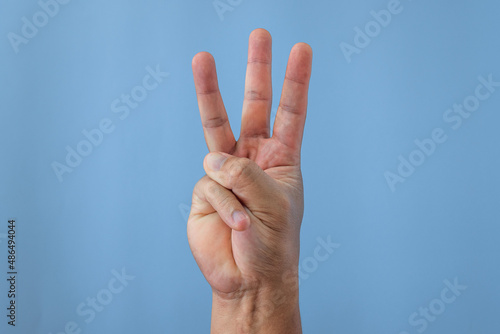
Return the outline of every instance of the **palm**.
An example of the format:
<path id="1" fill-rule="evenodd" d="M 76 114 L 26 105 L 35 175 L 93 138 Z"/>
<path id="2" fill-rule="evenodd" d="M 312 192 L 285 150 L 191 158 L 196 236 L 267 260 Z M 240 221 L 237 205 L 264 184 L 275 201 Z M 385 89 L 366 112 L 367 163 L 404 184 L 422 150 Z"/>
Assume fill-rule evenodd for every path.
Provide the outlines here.
<path id="1" fill-rule="evenodd" d="M 254 161 L 264 170 L 284 166 L 298 166 L 299 161 L 298 156 L 294 156 L 297 152 L 284 145 L 275 138 L 240 138 L 236 144 L 235 150 L 232 154 L 236 156 L 249 158 Z"/>
<path id="2" fill-rule="evenodd" d="M 212 57 L 206 53 L 199 53 L 193 60 L 193 72 L 204 133 L 209 150 L 223 152 L 253 160 L 269 175 L 278 181 L 284 192 L 302 192 L 302 182 L 300 168 L 300 149 L 306 113 L 308 84 L 311 68 L 311 55 L 308 48 L 301 46 L 293 48 L 290 56 L 280 103 L 273 130 L 273 136 L 270 138 L 270 114 L 272 99 L 271 74 L 271 37 L 265 30 L 258 29 L 250 36 L 248 60 L 240 138 L 236 142 L 231 129 L 218 87 L 215 65 Z M 194 199 L 188 224 L 188 235 L 195 258 L 207 280 L 215 290 L 227 292 L 235 291 L 256 269 L 256 260 L 260 255 L 255 244 L 261 236 L 247 231 L 240 232 L 232 231 L 208 202 Z M 267 220 L 266 214 L 256 213 L 251 220 Z"/>

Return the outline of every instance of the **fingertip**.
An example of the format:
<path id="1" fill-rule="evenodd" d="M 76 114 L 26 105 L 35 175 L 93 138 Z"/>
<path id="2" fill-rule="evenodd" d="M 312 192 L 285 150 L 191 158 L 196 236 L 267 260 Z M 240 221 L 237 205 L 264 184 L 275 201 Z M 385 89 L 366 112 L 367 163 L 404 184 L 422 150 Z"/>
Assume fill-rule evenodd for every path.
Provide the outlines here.
<path id="1" fill-rule="evenodd" d="M 302 48 L 306 50 L 309 50 L 309 52 L 312 52 L 312 48 L 308 43 L 302 42 L 298 42 L 300 43 L 296 43 L 295 46 L 296 47 Z"/>
<path id="2" fill-rule="evenodd" d="M 312 47 L 309 44 L 302 42 L 295 44 L 292 49 L 293 54 L 294 53 L 298 53 L 302 59 L 304 59 L 308 60 L 312 59 L 313 53 Z"/>
<path id="3" fill-rule="evenodd" d="M 231 155 L 228 154 L 223 152 L 215 152 L 215 151 L 207 154 L 204 159 L 203 164 L 204 168 L 208 175 L 208 171 L 219 171 L 224 163 Z"/>
<path id="4" fill-rule="evenodd" d="M 304 84 L 308 84 L 311 75 L 312 65 L 312 48 L 306 43 L 296 43 L 293 47 L 290 53 L 286 76 L 296 82 Z"/>
<path id="5" fill-rule="evenodd" d="M 193 69 L 202 67 L 202 66 L 207 64 L 214 63 L 215 61 L 213 56 L 209 52 L 203 51 L 198 53 L 193 57 L 192 62 L 192 67 Z"/>
<path id="6" fill-rule="evenodd" d="M 237 210 L 232 213 L 233 224 L 234 224 L 232 228 L 233 229 L 237 231 L 243 231 L 247 229 L 250 225 L 250 218 L 247 214 L 242 211 Z"/>
<path id="7" fill-rule="evenodd" d="M 269 31 L 263 28 L 257 28 L 251 32 L 250 37 L 252 39 L 271 39 L 272 37 Z"/>

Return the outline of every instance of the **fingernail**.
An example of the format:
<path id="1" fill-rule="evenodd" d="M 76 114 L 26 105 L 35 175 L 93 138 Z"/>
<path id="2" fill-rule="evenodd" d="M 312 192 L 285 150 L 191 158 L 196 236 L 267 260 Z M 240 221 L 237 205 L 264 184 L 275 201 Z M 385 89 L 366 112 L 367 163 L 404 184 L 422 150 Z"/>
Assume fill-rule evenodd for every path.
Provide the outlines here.
<path id="1" fill-rule="evenodd" d="M 235 224 L 236 225 L 242 228 L 244 228 L 248 219 L 246 215 L 241 211 L 234 211 L 232 214 L 232 218 Z"/>
<path id="2" fill-rule="evenodd" d="M 210 153 L 207 157 L 207 164 L 209 168 L 215 171 L 221 170 L 220 169 L 221 167 L 226 158 L 224 155 L 217 153 Z"/>

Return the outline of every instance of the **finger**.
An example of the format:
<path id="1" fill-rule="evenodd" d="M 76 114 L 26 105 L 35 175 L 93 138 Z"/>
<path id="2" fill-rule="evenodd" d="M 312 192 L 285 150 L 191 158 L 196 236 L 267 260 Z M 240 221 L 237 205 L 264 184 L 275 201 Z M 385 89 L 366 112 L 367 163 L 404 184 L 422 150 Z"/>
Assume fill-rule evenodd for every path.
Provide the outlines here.
<path id="1" fill-rule="evenodd" d="M 291 50 L 286 71 L 283 89 L 273 129 L 273 137 L 283 144 L 289 147 L 293 150 L 300 152 L 307 110 L 308 90 L 312 65 L 312 49 L 308 44 L 302 43 L 298 43 Z"/>
<path id="2" fill-rule="evenodd" d="M 209 203 L 212 208 L 216 211 L 224 222 L 232 229 L 239 231 L 246 230 L 249 226 L 250 222 L 250 218 L 243 206 L 232 192 L 206 176 L 201 179 L 196 185 L 194 191 L 195 200 L 198 204 L 200 201 Z M 209 211 L 208 214 L 213 212 Z"/>
<path id="3" fill-rule="evenodd" d="M 277 181 L 266 173 L 252 160 L 245 158 L 240 158 L 225 154 L 215 152 L 207 155 L 204 160 L 204 167 L 207 174 L 211 179 L 233 192 L 243 205 L 256 214 L 255 210 L 262 212 L 277 212 L 276 204 L 282 209 L 287 204 L 280 201 L 285 197 L 278 186 Z"/>
<path id="4" fill-rule="evenodd" d="M 272 41 L 270 33 L 264 29 L 256 29 L 250 34 L 249 41 L 248 58 L 246 75 L 241 127 L 240 138 L 245 137 L 254 137 L 258 136 L 268 138 L 270 133 L 270 112 L 272 104 L 272 82 L 271 75 L 272 53 Z"/>
<path id="5" fill-rule="evenodd" d="M 219 281 L 225 277 L 234 277 L 238 275 L 239 270 L 233 258 L 232 245 L 232 230 L 221 218 L 215 209 L 205 199 L 201 200 L 193 191 L 193 199 L 192 208 L 187 225 L 188 239 L 190 247 L 193 253 L 194 257 L 206 279 L 210 282 Z M 195 190 L 199 189 L 200 185 L 196 185 Z M 203 178 L 209 179 L 207 175 Z"/>
<path id="6" fill-rule="evenodd" d="M 192 59 L 192 65 L 194 81 L 205 139 L 208 147 L 209 151 L 213 151 L 232 152 L 236 142 L 229 123 L 228 118 L 219 89 L 216 71 L 215 62 L 212 56 L 206 52 L 200 52 Z"/>

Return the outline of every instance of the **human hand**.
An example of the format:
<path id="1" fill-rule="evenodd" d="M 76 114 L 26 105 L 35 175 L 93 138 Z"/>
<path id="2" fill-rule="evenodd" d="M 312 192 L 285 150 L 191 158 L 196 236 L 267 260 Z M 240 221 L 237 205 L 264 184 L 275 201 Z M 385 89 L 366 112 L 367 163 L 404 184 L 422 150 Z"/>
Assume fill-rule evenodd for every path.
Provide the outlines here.
<path id="1" fill-rule="evenodd" d="M 201 52 L 195 56 L 192 63 L 194 79 L 205 138 L 210 152 L 204 159 L 204 168 L 207 174 L 195 186 L 187 229 L 190 246 L 195 259 L 213 291 L 212 331 L 218 333 L 255 332 L 255 324 L 259 324 L 259 333 L 301 333 L 298 300 L 297 269 L 298 265 L 300 227 L 303 214 L 303 187 L 300 166 L 300 151 L 306 115 L 308 89 L 312 63 L 312 51 L 308 44 L 297 43 L 290 52 L 281 98 L 272 134 L 270 138 L 270 114 L 272 102 L 271 65 L 271 36 L 265 29 L 256 29 L 250 36 L 241 129 L 238 141 L 234 138 L 219 90 L 214 59 L 209 53 Z M 284 290 L 285 281 L 291 285 Z M 285 291 L 277 297 L 276 291 Z"/>

